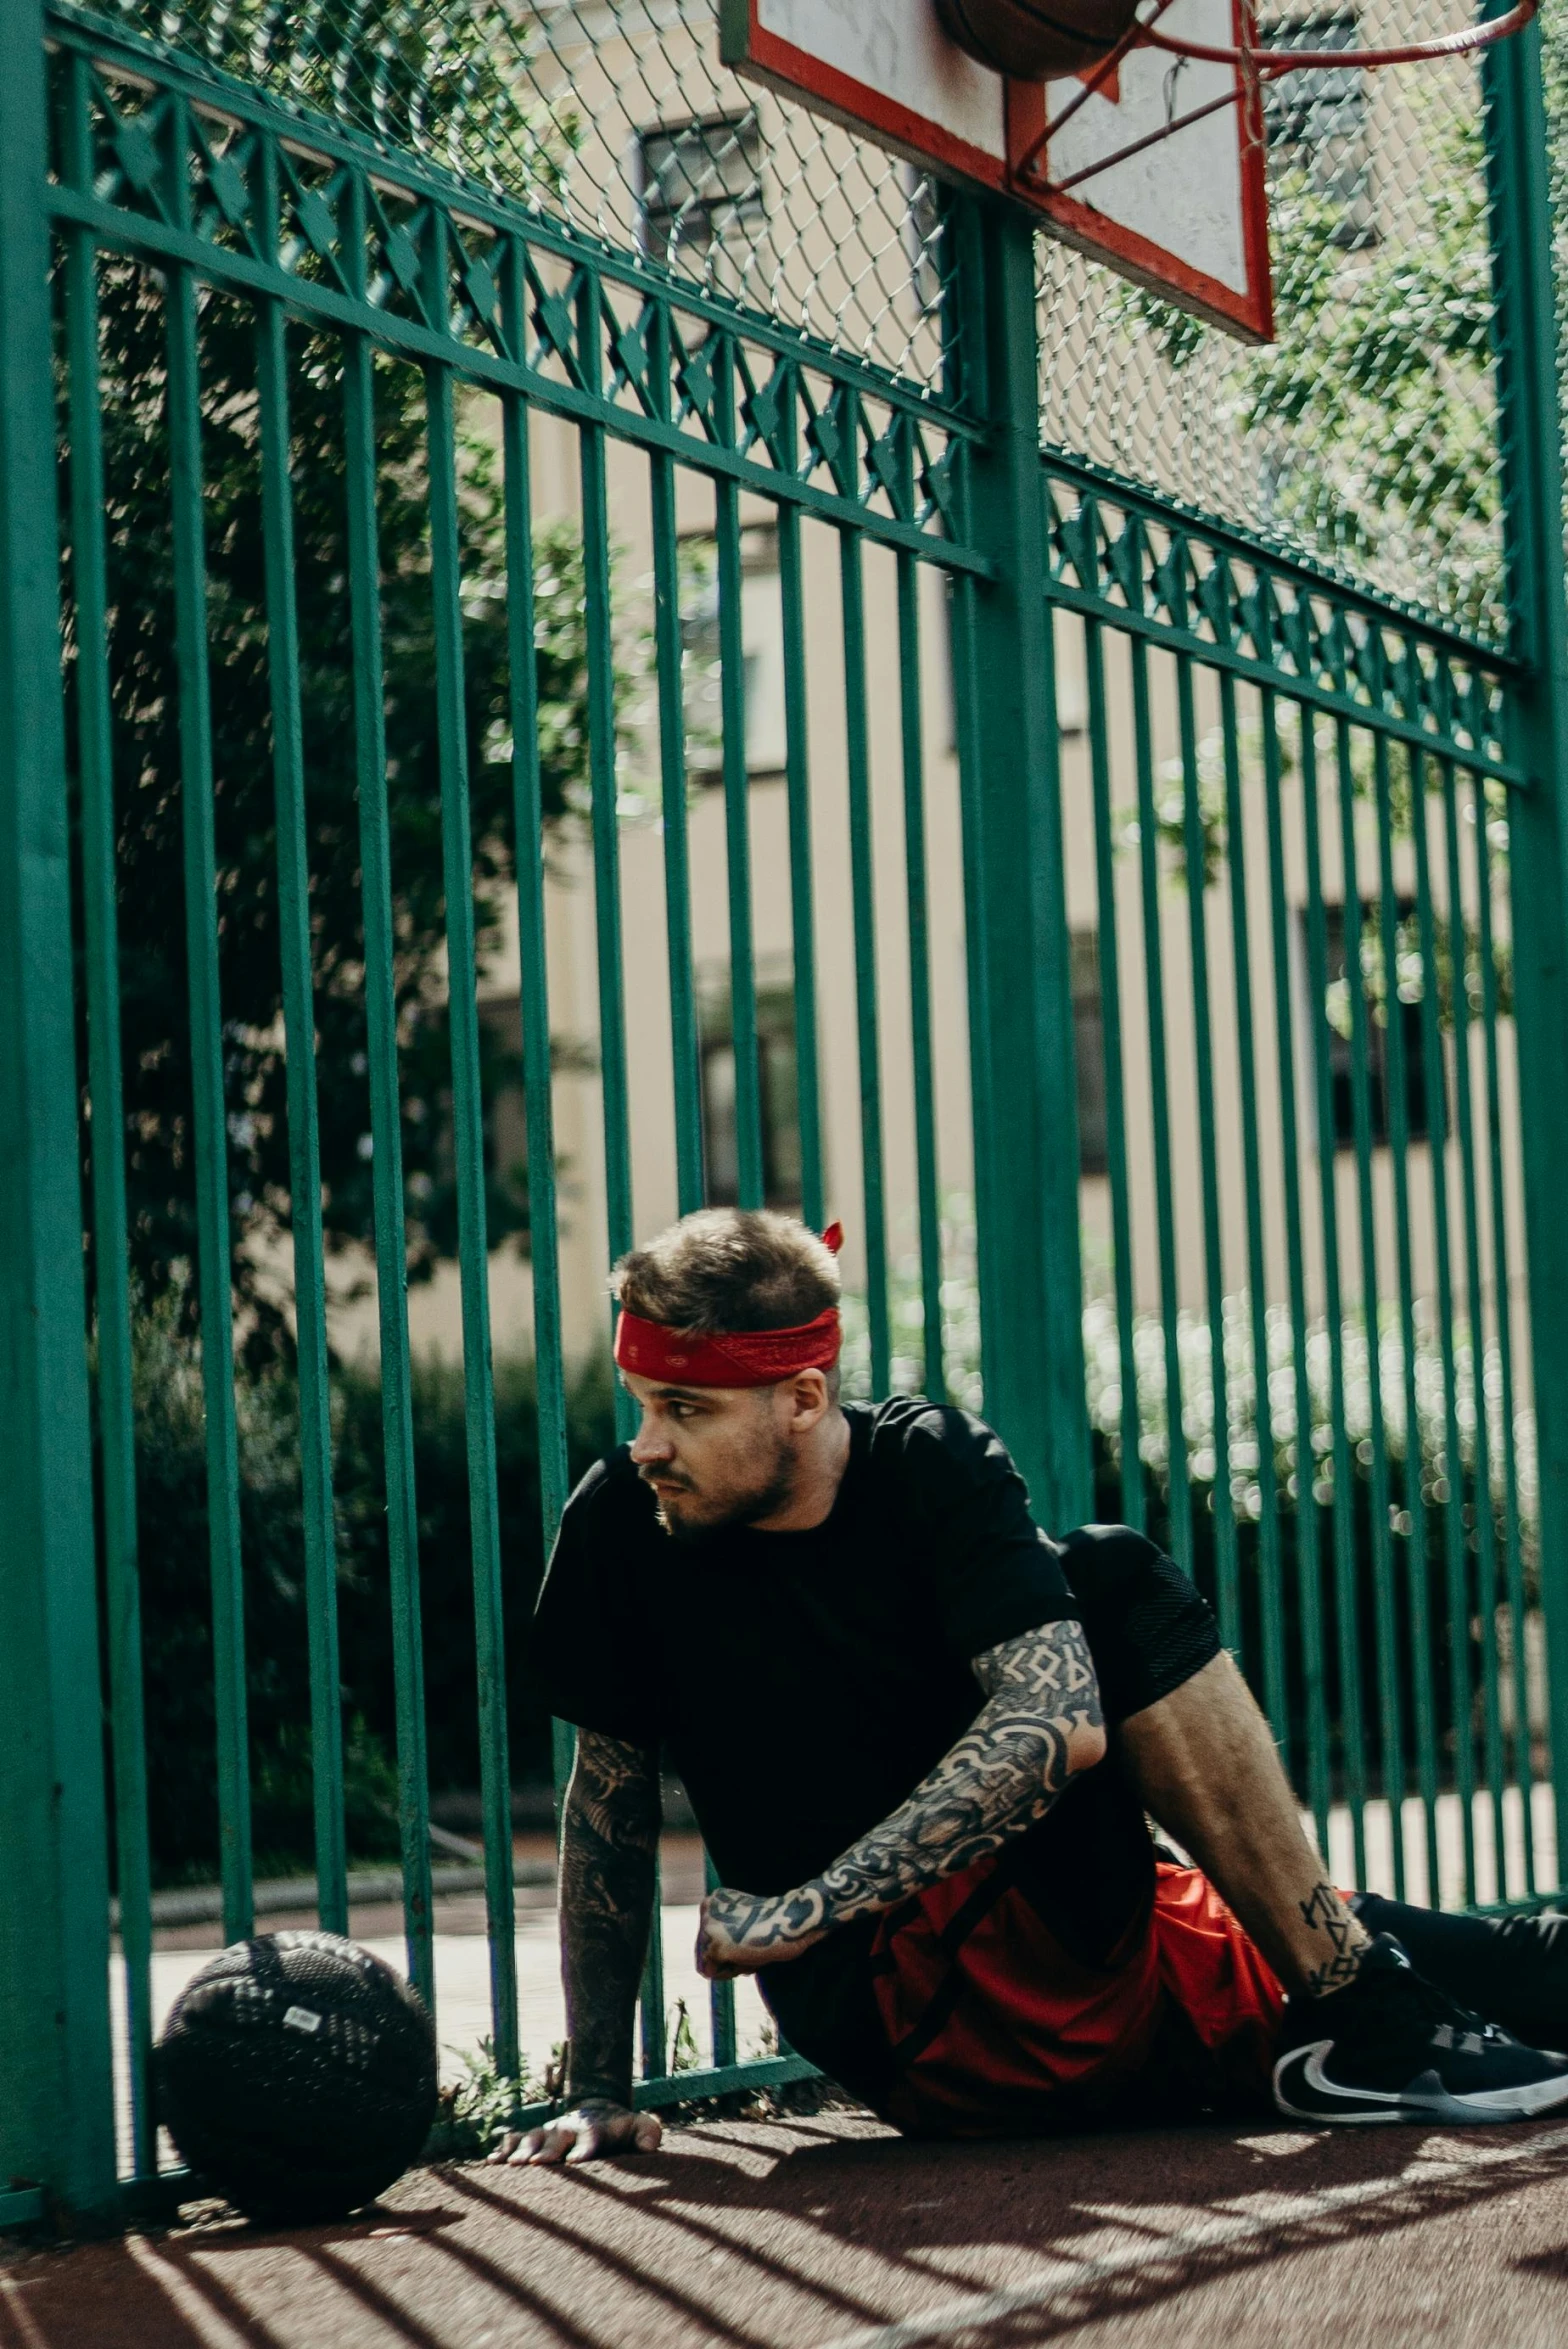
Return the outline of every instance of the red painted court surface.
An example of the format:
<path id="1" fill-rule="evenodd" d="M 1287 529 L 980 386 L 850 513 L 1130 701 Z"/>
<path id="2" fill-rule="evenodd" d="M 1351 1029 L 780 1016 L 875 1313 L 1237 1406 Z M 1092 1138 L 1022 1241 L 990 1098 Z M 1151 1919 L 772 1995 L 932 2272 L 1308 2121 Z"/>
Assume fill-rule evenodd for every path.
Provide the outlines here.
<path id="1" fill-rule="evenodd" d="M 1568 2126 L 1446 2132 L 1205 2131 L 962 2147 L 911 2146 L 852 2114 L 710 2125 L 672 2133 L 656 2157 L 568 2174 L 459 2168 L 410 2175 L 371 2219 L 282 2237 L 225 2220 L 53 2253 L 15 2251 L 0 2260 L 0 2345 L 8 2349 L 521 2349 L 865 2349 L 1024 2349 L 1032 2343 L 1358 2345 L 1437 2343 L 1525 2349 L 1568 2342 Z"/>

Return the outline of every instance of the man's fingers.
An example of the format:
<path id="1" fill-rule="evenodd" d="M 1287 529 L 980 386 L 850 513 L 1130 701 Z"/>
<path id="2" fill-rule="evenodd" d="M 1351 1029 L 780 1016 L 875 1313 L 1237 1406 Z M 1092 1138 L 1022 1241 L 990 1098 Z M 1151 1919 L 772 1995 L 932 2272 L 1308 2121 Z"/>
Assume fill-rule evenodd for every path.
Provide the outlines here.
<path id="1" fill-rule="evenodd" d="M 619 2152 L 648 2153 L 657 2150 L 663 2130 L 657 2116 L 626 2111 L 578 2112 L 526 2133 L 513 2130 L 505 2132 L 487 2159 L 493 2164 L 574 2166 Z"/>
<path id="2" fill-rule="evenodd" d="M 515 2130 L 507 2130 L 486 2158 L 490 2165 L 523 2164 L 535 2158 L 547 2134 L 561 2134 L 536 2128 L 526 2133 Z"/>

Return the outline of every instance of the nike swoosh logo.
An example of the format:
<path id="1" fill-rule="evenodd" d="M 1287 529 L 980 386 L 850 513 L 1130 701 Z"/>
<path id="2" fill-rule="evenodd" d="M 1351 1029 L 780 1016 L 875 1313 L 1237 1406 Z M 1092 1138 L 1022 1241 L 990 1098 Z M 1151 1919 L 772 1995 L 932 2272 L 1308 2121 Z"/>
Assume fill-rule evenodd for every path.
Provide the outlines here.
<path id="1" fill-rule="evenodd" d="M 1365 2119 L 1397 2118 L 1404 2101 L 1402 2093 L 1336 2085 L 1324 2074 L 1323 2060 L 1333 2048 L 1332 2039 L 1295 2048 L 1276 2064 L 1273 2077 L 1276 2101 L 1294 2117 L 1351 2117 L 1351 2110 Z"/>

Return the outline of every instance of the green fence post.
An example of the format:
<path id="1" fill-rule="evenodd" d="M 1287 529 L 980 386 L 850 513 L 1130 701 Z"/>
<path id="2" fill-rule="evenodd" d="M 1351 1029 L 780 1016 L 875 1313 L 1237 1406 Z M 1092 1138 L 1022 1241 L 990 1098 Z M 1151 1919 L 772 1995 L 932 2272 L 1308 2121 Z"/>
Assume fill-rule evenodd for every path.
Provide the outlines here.
<path id="1" fill-rule="evenodd" d="M 1560 1881 L 1568 1829 L 1568 1349 L 1568 1223 L 1561 1211 L 1562 1166 L 1568 1161 L 1568 1094 L 1561 1079 L 1568 1062 L 1568 602 L 1564 602 L 1563 505 L 1551 225 L 1539 23 L 1487 53 L 1484 76 L 1511 650 L 1528 664 L 1528 677 L 1509 691 L 1509 752 L 1530 778 L 1510 805 L 1510 855 L 1522 1146 L 1539 1476 L 1540 1579 L 1548 1649 L 1548 1702 Z"/>
<path id="2" fill-rule="evenodd" d="M 10 0 L 0 13 L 0 1234 L 0 1523 L 5 1527 L 0 1613 L 0 2181 L 39 2183 L 75 2211 L 108 2210 L 116 2193 L 108 1985 L 108 1887 L 77 1137 L 69 860 L 60 661 L 53 379 L 47 275 L 44 41 L 40 0 Z"/>
<path id="3" fill-rule="evenodd" d="M 953 341 L 965 402 L 990 428 L 969 469 L 967 535 L 996 564 L 995 578 L 955 597 L 955 682 L 963 765 L 978 1234 L 985 1410 L 1013 1450 L 1042 1523 L 1063 1531 L 1092 1515 L 1092 1482 L 1084 1370 L 1078 1208 L 1078 1143 L 1051 617 L 1046 602 L 1046 519 L 1039 444 L 1034 238 L 1029 222 L 1007 209 L 977 200 L 954 205 Z"/>

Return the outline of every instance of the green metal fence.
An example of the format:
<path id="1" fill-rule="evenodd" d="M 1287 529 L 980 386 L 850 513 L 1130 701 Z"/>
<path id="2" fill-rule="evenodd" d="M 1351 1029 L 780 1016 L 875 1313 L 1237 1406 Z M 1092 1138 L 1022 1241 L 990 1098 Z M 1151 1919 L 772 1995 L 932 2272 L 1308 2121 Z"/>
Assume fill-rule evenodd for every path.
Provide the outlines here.
<path id="1" fill-rule="evenodd" d="M 296 1362 L 309 1750 L 320 1918 L 350 1915 L 334 1502 L 333 1180 L 323 1183 L 331 988 L 361 1022 L 402 1879 L 410 1974 L 442 2016 L 434 1951 L 406 1179 L 414 1050 L 400 961 L 412 804 L 440 873 L 442 1095 L 458 1278 L 493 2054 L 520 2075 L 509 1716 L 492 1327 L 495 1102 L 483 987 L 512 958 L 546 1542 L 567 1494 L 567 1381 L 608 1311 L 582 1327 L 562 1275 L 570 1219 L 601 1218 L 600 1257 L 713 1184 L 711 1023 L 699 1000 L 716 938 L 723 974 L 737 1196 L 761 1202 L 776 1106 L 759 1043 L 771 956 L 784 964 L 794 1075 L 787 1112 L 801 1210 L 855 1224 L 872 1392 L 912 1356 L 927 1389 L 982 1406 L 1017 1453 L 1045 1523 L 1102 1513 L 1148 1525 L 1213 1596 L 1268 1711 L 1334 1864 L 1346 1876 L 1449 1902 L 1535 1902 L 1556 1889 L 1559 1807 L 1568 1792 L 1562 1216 L 1567 661 L 1544 133 L 1533 34 L 1490 65 L 1491 232 L 1509 609 L 1506 647 L 1421 614 L 1055 448 L 1041 461 L 1035 254 L 1025 226 L 952 199 L 918 328 L 931 366 L 877 368 L 499 187 L 447 174 L 428 145 L 381 143 L 66 4 L 12 7 L 0 29 L 0 1202 L 10 1564 L 0 1586 L 0 1672 L 17 1730 L 0 1778 L 6 2169 L 87 2208 L 112 2202 L 116 2178 L 106 1982 L 111 1814 L 129 2073 L 129 2168 L 157 2170 L 133 1361 L 142 1070 L 125 1058 L 128 794 L 163 793 L 179 832 L 168 880 L 188 1069 L 173 1128 L 191 1209 L 187 1312 L 200 1339 L 224 1934 L 255 1917 L 237 1351 L 252 1340 L 256 1202 L 239 1185 L 257 1105 L 235 1073 L 264 1047 L 281 1060 L 273 1269 Z M 324 971 L 304 449 L 295 409 L 330 456 L 359 944 Z M 579 797 L 552 800 L 541 693 L 540 515 L 569 512 L 582 588 Z M 147 452 L 169 639 L 129 720 L 111 472 Z M 581 875 L 591 944 L 591 1180 L 558 1137 L 563 858 Z M 789 2052 L 742 2061 L 731 1986 L 715 1987 L 700 2072 L 675 2072 L 657 1935 L 644 1996 L 641 2098 L 788 2079 Z M 410 639 L 388 637 L 391 515 L 418 513 L 432 754 L 423 770 L 388 747 Z M 748 533 L 776 546 L 777 777 L 763 787 L 748 748 Z M 692 732 L 688 541 L 711 549 L 716 739 Z M 234 1007 L 235 936 L 254 917 L 276 940 L 275 1017 Z M 266 725 L 238 752 L 224 727 L 240 662 L 261 662 Z M 473 674 L 486 597 L 505 613 L 492 703 L 474 717 Z M 645 611 L 646 706 L 635 743 L 617 646 Z M 237 862 L 226 827 L 258 755 L 271 807 Z M 105 298 L 136 306 L 139 393 L 104 335 Z M 499 569 L 476 580 L 473 515 L 493 485 Z M 516 943 L 497 948 L 481 876 L 501 861 Z M 974 1316 L 950 1191 L 972 1185 Z M 100 1574 L 112 1814 L 97 1749 Z M 90 1178 L 91 1314 L 82 1291 L 79 1138 Z M 219 454 L 242 450 L 251 503 L 217 495 Z M 234 618 L 234 564 L 254 537 L 254 605 Z"/>

